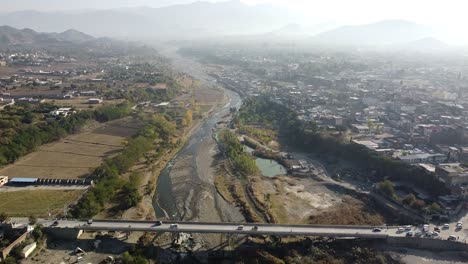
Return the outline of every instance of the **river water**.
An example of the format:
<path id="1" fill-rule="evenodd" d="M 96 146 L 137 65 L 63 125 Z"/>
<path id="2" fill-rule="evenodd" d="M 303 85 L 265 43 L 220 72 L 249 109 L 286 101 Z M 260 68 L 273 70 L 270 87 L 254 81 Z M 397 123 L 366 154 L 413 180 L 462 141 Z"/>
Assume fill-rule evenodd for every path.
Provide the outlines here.
<path id="1" fill-rule="evenodd" d="M 212 129 L 225 115 L 229 113 L 231 107 L 239 108 L 242 102 L 239 95 L 229 90 L 224 90 L 225 95 L 229 101 L 223 106 L 216 109 L 212 112 L 211 116 L 207 118 L 191 136 L 185 145 L 173 159 L 168 164 L 162 171 L 158 179 L 157 186 L 154 197 L 154 207 L 157 218 L 168 218 L 174 220 L 182 220 L 184 212 L 180 212 L 176 203 L 177 200 L 173 192 L 173 184 L 171 181 L 171 174 L 172 168 L 177 161 L 185 157 L 196 156 L 199 152 L 201 145 L 208 140 L 212 140 L 213 134 Z M 170 50 L 161 53 L 170 58 L 175 68 L 192 76 L 203 82 L 203 85 L 215 85 L 214 79 L 207 75 L 202 71 L 197 63 L 175 54 L 175 50 Z M 197 170 L 197 162 L 192 162 L 193 170 Z"/>

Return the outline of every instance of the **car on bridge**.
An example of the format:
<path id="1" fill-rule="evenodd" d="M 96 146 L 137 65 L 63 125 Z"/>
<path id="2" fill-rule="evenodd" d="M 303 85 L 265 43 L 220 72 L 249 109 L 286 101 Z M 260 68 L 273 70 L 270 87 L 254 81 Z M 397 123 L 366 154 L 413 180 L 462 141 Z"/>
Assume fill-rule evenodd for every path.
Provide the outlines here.
<path id="1" fill-rule="evenodd" d="M 254 226 L 252 229 L 252 231 L 258 231 L 258 226 Z"/>
<path id="2" fill-rule="evenodd" d="M 375 228 L 374 227 L 373 232 L 380 232 L 383 230 L 380 228 Z"/>
<path id="3" fill-rule="evenodd" d="M 160 226 L 164 223 L 163 222 L 158 220 L 157 222 L 156 220 L 155 226 Z"/>
<path id="4" fill-rule="evenodd" d="M 173 229 L 177 229 L 178 227 L 178 225 L 176 224 L 170 224 L 170 228 Z"/>
<path id="5" fill-rule="evenodd" d="M 243 230 L 244 226 L 243 225 L 239 225 L 237 228 L 237 230 Z"/>

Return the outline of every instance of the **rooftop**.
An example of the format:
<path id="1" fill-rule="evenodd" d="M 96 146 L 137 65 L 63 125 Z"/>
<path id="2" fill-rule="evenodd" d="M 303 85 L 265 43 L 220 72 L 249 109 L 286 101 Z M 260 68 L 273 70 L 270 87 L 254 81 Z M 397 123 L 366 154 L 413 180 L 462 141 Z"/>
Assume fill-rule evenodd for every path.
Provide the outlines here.
<path id="1" fill-rule="evenodd" d="M 446 163 L 444 164 L 439 164 L 439 168 L 449 173 L 460 174 L 468 173 L 468 168 L 464 166 L 459 163 Z"/>
<path id="2" fill-rule="evenodd" d="M 8 182 L 13 183 L 33 183 L 37 181 L 39 179 L 35 178 L 13 178 Z"/>

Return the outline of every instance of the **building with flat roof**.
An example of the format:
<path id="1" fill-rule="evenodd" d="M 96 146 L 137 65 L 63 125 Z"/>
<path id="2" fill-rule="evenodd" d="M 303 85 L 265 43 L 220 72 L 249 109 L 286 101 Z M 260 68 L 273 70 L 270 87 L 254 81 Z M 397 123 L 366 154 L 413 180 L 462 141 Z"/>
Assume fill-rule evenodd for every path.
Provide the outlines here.
<path id="1" fill-rule="evenodd" d="M 10 184 L 25 185 L 35 184 L 38 180 L 38 178 L 12 178 L 9 182 Z"/>
<path id="2" fill-rule="evenodd" d="M 459 163 L 446 163 L 444 164 L 440 164 L 437 166 L 435 171 L 438 178 L 445 183 L 447 187 L 452 186 L 459 185 L 468 184 L 468 167 L 465 166 Z"/>
<path id="3" fill-rule="evenodd" d="M 397 155 L 396 158 L 400 160 L 410 164 L 427 163 L 437 164 L 446 161 L 447 157 L 443 154 L 418 153 L 420 154 L 405 154 Z"/>

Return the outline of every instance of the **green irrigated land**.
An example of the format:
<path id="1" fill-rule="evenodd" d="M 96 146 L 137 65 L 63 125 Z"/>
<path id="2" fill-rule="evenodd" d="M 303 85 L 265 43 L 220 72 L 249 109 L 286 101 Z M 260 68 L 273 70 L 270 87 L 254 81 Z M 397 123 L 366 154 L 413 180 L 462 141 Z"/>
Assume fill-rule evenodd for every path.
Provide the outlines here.
<path id="1" fill-rule="evenodd" d="M 83 192 L 83 190 L 29 190 L 27 191 L 3 192 L 0 193 L 0 212 L 4 212 L 11 216 L 20 216 L 27 217 L 31 215 L 34 215 L 38 217 L 47 217 L 50 209 L 51 216 L 63 211 L 65 206 L 77 199 Z"/>

